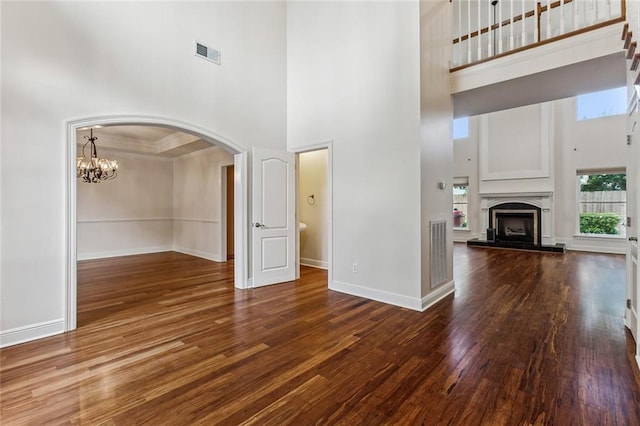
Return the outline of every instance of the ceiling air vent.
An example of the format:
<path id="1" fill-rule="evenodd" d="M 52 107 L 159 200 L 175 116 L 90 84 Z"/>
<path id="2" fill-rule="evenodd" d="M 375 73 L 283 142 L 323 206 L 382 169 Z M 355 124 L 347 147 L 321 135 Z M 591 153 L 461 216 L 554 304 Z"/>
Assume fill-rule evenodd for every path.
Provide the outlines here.
<path id="1" fill-rule="evenodd" d="M 195 50 L 196 56 L 206 59 L 220 65 L 220 51 L 210 48 L 196 41 L 195 46 Z"/>

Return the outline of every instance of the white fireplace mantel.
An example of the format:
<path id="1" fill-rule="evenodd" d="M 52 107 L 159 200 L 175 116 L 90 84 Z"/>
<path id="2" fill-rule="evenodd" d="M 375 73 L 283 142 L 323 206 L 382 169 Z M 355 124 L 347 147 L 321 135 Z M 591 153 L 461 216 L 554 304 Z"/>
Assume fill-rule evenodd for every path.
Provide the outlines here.
<path id="1" fill-rule="evenodd" d="M 553 204 L 553 192 L 527 192 L 525 193 L 480 193 L 480 204 L 482 220 L 482 226 L 481 239 L 486 239 L 486 230 L 489 226 L 489 209 L 497 205 L 504 203 L 522 203 L 532 205 L 541 209 L 542 245 L 556 245 L 553 229 L 553 214 L 552 210 Z"/>

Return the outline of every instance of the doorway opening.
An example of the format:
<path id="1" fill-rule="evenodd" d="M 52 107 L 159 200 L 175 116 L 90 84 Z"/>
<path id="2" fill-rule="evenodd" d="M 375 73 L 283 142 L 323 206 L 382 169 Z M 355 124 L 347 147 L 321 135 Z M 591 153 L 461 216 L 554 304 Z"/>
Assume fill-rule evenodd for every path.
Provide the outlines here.
<path id="1" fill-rule="evenodd" d="M 328 283 L 331 283 L 331 257 L 332 201 L 331 170 L 331 144 L 326 144 L 315 149 L 297 152 L 297 172 L 298 176 L 297 195 L 297 214 L 299 230 L 298 235 L 298 252 L 299 265 L 303 268 L 316 268 L 328 271 Z"/>
<path id="2" fill-rule="evenodd" d="M 68 164 L 75 165 L 78 151 L 77 144 L 82 143 L 82 132 L 96 127 L 104 135 L 121 129 L 121 134 L 111 139 L 106 136 L 96 143 L 99 151 L 105 150 L 110 158 L 116 159 L 113 153 L 122 151 L 118 177 L 111 182 L 92 185 L 110 193 L 101 195 L 93 192 L 87 203 L 78 201 L 79 192 L 84 192 L 88 187 L 78 187 L 75 168 L 68 167 L 67 254 L 67 277 L 65 319 L 65 332 L 77 327 L 77 260 L 102 258 L 133 254 L 175 251 L 219 262 L 227 261 L 226 199 L 222 200 L 220 195 L 229 192 L 221 185 L 227 181 L 220 176 L 226 167 L 235 165 L 232 183 L 234 193 L 245 194 L 235 198 L 230 207 L 232 222 L 236 228 L 231 234 L 234 250 L 234 262 L 231 267 L 235 288 L 246 288 L 246 244 L 242 237 L 247 233 L 238 226 L 246 216 L 246 153 L 227 140 L 211 132 L 186 123 L 160 118 L 127 116 L 94 118 L 67 123 L 67 146 Z M 148 153 L 136 152 L 135 139 L 122 134 L 135 128 L 143 132 L 156 132 L 164 134 L 155 146 L 148 143 L 141 148 Z M 143 180 L 156 189 L 155 196 L 135 189 L 134 182 L 126 182 L 126 173 L 132 181 Z M 161 185 L 175 169 L 180 171 L 180 176 L 172 181 L 170 193 L 160 194 L 168 187 Z M 87 236 L 84 227 L 99 227 L 100 236 Z M 199 196 L 198 191 L 208 184 L 212 196 Z M 149 151 L 160 153 L 159 158 L 150 159 Z M 101 208 L 97 203 L 91 211 L 91 204 L 97 201 L 107 203 Z M 125 233 L 112 232 L 116 228 L 129 228 Z M 212 205 L 215 211 L 208 217 L 204 214 Z M 107 186 L 119 181 L 118 188 Z"/>
<path id="3" fill-rule="evenodd" d="M 222 226 L 221 228 L 226 240 L 223 245 L 224 245 L 226 252 L 224 258 L 229 261 L 234 259 L 234 200 L 235 196 L 234 187 L 234 168 L 233 164 L 228 166 L 223 166 L 223 171 L 221 174 L 222 183 L 221 187 L 223 192 L 222 197 L 223 208 L 222 211 Z"/>

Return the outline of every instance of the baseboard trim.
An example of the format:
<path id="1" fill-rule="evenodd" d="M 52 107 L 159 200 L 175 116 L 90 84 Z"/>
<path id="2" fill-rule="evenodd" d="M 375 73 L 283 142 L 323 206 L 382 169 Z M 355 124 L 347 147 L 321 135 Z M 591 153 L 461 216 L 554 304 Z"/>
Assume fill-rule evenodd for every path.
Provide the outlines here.
<path id="1" fill-rule="evenodd" d="M 466 230 L 455 230 L 454 228 L 453 237 L 453 242 L 459 242 L 466 243 L 469 239 L 479 238 L 479 234 Z"/>
<path id="2" fill-rule="evenodd" d="M 219 254 L 215 254 L 198 250 L 189 249 L 185 247 L 175 246 L 171 249 L 174 251 L 185 254 L 202 258 L 208 260 L 216 262 L 225 262 L 226 260 L 222 260 Z"/>
<path id="3" fill-rule="evenodd" d="M 329 285 L 329 289 L 354 296 L 361 297 L 413 310 L 417 311 L 421 311 L 421 300 L 402 295 L 381 290 L 373 289 L 353 284 L 333 280 Z"/>
<path id="4" fill-rule="evenodd" d="M 164 252 L 173 250 L 173 246 L 156 246 L 154 247 L 148 247 L 129 249 L 116 250 L 110 251 L 98 252 L 82 253 L 78 253 L 77 258 L 78 261 L 106 258 L 124 256 Z"/>
<path id="5" fill-rule="evenodd" d="M 422 298 L 421 310 L 424 311 L 438 302 L 449 295 L 455 292 L 455 283 L 453 280 L 437 288 Z"/>
<path id="6" fill-rule="evenodd" d="M 574 246 L 570 247 L 567 247 L 567 250 L 572 251 L 590 252 L 594 253 L 613 254 L 626 254 L 626 249 L 604 248 L 599 247 L 583 246 Z"/>
<path id="7" fill-rule="evenodd" d="M 65 330 L 64 323 L 64 319 L 60 319 L 56 320 L 29 325 L 0 332 L 0 347 L 6 347 L 15 345 L 63 333 Z"/>
<path id="8" fill-rule="evenodd" d="M 626 246 L 618 247 L 610 247 L 596 246 L 584 245 L 576 244 L 574 240 L 570 238 L 566 239 L 562 239 L 558 238 L 557 242 L 566 244 L 566 249 L 572 251 L 591 252 L 595 253 L 616 254 L 626 254 Z"/>
<path id="9" fill-rule="evenodd" d="M 304 258 L 300 258 L 300 264 L 305 266 L 317 268 L 327 270 L 328 268 L 328 262 L 314 259 Z"/>

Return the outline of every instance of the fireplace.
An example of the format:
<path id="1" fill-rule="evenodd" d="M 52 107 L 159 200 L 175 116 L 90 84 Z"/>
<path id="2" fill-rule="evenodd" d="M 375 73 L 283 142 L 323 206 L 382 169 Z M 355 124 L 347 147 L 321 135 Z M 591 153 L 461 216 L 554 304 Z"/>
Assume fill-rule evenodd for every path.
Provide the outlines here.
<path id="1" fill-rule="evenodd" d="M 478 236 L 467 240 L 467 245 L 479 247 L 492 247 L 562 253 L 566 252 L 566 244 L 555 241 L 554 235 L 553 204 L 553 192 L 523 192 L 519 193 L 480 193 L 481 222 L 482 226 Z"/>
<path id="2" fill-rule="evenodd" d="M 535 206 L 524 203 L 501 203 L 489 209 L 489 228 L 495 229 L 495 242 L 516 243 L 538 246 L 542 245 L 541 232 L 541 209 Z"/>

